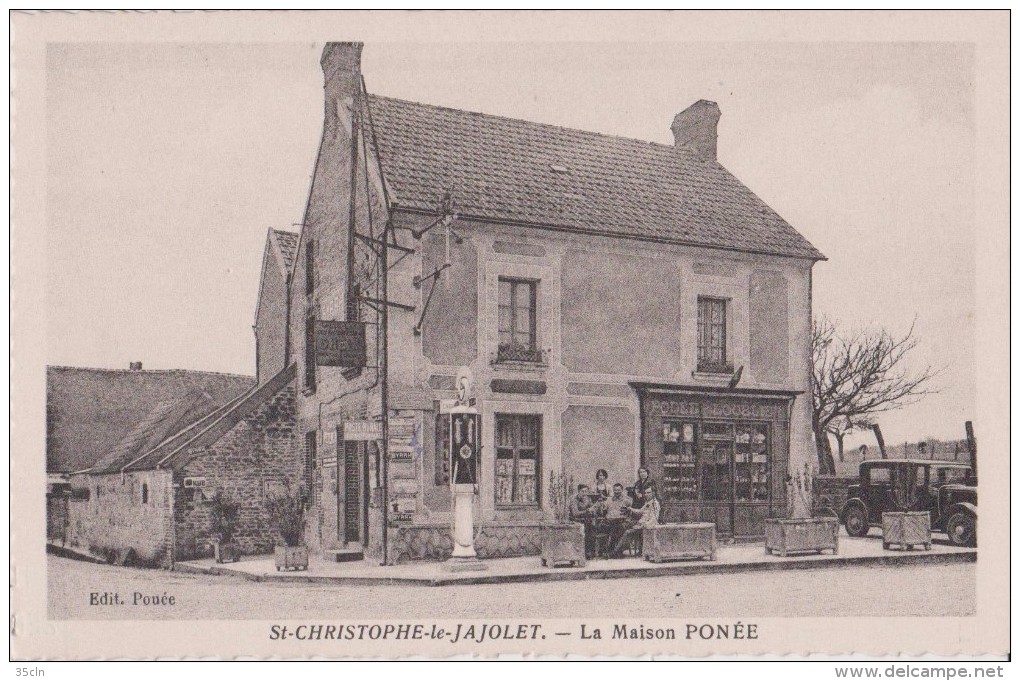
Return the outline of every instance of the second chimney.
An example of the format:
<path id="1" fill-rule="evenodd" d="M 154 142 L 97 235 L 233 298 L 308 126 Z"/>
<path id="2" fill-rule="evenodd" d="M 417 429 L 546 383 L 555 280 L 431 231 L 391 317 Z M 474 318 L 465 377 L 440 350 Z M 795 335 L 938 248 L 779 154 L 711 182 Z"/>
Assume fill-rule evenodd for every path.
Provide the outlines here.
<path id="1" fill-rule="evenodd" d="M 717 103 L 705 100 L 699 100 L 675 116 L 671 129 L 674 135 L 675 147 L 687 151 L 704 160 L 717 160 L 717 128 L 721 113 Z"/>
<path id="2" fill-rule="evenodd" d="M 133 362 L 135 361 L 129 363 L 129 367 L 131 371 L 141 371 L 143 366 L 142 361 Z"/>

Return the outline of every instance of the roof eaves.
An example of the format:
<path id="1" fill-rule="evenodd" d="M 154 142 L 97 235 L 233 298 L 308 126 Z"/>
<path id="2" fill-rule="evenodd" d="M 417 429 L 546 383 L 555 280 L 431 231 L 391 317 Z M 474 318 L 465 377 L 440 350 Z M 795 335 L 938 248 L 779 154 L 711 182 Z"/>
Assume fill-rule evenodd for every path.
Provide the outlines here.
<path id="1" fill-rule="evenodd" d="M 804 253 L 793 253 L 719 245 L 636 234 L 628 234 L 592 229 L 584 229 L 569 225 L 533 222 L 512 218 L 459 212 L 458 217 L 462 219 L 493 224 L 526 227 L 624 240 L 632 240 L 743 253 L 817 261 L 824 261 L 828 258 L 808 243 L 811 249 L 805 249 Z M 394 205 L 393 211 L 434 217 L 439 216 L 439 212 L 432 208 L 403 205 Z"/>

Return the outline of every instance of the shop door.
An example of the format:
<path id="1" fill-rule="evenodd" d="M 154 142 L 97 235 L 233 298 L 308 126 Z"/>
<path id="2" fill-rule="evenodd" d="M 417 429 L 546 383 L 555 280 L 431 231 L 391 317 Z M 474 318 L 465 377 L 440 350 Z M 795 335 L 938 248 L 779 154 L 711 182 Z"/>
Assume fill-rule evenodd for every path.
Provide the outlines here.
<path id="1" fill-rule="evenodd" d="M 733 476 L 733 465 L 734 443 L 731 426 L 727 424 L 705 424 L 701 452 L 702 512 L 702 521 L 715 523 L 717 534 L 729 536 L 734 532 Z"/>
<path id="2" fill-rule="evenodd" d="M 359 452 L 361 443 L 354 441 L 344 441 L 344 514 L 343 533 L 344 541 L 348 543 L 360 543 L 362 539 L 361 527 L 362 523 L 361 515 L 362 499 L 362 475 Z"/>

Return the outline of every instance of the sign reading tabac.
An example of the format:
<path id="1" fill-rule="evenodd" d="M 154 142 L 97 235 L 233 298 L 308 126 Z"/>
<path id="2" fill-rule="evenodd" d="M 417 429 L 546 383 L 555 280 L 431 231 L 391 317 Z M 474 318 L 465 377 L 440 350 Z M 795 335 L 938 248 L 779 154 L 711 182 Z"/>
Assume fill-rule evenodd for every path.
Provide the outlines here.
<path id="1" fill-rule="evenodd" d="M 365 323 L 353 321 L 324 321 L 320 320 L 315 322 L 315 356 L 317 365 L 350 368 L 365 367 L 366 361 Z"/>

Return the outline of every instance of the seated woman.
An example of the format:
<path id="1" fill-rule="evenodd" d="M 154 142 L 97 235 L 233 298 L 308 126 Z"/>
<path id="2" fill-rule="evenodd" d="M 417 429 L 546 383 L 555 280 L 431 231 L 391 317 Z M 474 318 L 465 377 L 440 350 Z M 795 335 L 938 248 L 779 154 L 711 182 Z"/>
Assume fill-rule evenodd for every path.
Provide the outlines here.
<path id="1" fill-rule="evenodd" d="M 591 558 L 594 552 L 594 537 L 595 533 L 594 524 L 598 506 L 594 504 L 591 492 L 587 484 L 582 483 L 577 486 L 577 492 L 570 502 L 568 510 L 568 516 L 571 521 L 583 524 L 585 528 L 585 550 L 586 558 Z"/>
<path id="2" fill-rule="evenodd" d="M 648 489 L 656 486 L 654 481 L 650 476 L 649 470 L 644 467 L 638 468 L 638 479 L 630 490 L 630 493 L 633 500 L 633 509 L 639 509 L 645 504 L 648 497 Z"/>
<path id="3" fill-rule="evenodd" d="M 660 505 L 656 497 L 656 490 L 654 486 L 650 486 L 645 491 L 646 501 L 640 509 L 629 508 L 628 516 L 635 522 L 630 528 L 626 530 L 614 547 L 611 555 L 615 558 L 621 558 L 624 549 L 641 540 L 644 529 L 657 526 L 660 512 Z"/>

